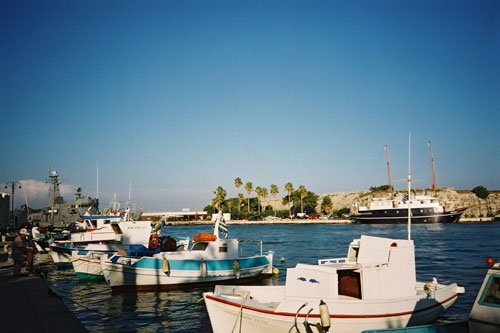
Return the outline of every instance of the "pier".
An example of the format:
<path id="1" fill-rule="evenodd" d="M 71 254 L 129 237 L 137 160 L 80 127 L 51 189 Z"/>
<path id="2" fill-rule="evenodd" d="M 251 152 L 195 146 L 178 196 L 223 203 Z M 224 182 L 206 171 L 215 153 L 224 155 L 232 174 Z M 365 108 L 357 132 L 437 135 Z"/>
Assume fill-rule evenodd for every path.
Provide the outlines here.
<path id="1" fill-rule="evenodd" d="M 61 299 L 54 294 L 49 288 L 47 282 L 38 276 L 34 277 L 23 276 L 21 277 L 13 277 L 13 264 L 7 260 L 0 262 L 0 294 L 2 297 L 2 302 L 0 302 L 0 313 L 1 331 L 6 333 L 11 332 L 71 332 L 75 333 L 84 332 L 88 332 L 85 327 L 66 306 Z"/>

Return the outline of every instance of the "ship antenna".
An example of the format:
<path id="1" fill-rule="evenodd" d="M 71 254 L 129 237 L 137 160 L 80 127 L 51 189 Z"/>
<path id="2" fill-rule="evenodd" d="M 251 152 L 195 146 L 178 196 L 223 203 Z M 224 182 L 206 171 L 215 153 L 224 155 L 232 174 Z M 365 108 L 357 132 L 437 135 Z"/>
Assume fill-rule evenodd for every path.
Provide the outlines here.
<path id="1" fill-rule="evenodd" d="M 410 206 L 411 196 L 411 169 L 410 165 L 411 159 L 411 132 L 409 132 L 408 156 L 408 230 L 408 240 L 411 240 L 411 210 Z"/>
<path id="2" fill-rule="evenodd" d="M 436 179 L 435 174 L 434 161 L 432 152 L 432 148 L 431 141 L 428 141 L 428 144 L 430 156 L 431 165 L 432 175 L 432 182 L 431 189 L 434 190 L 436 189 Z"/>
<path id="3" fill-rule="evenodd" d="M 99 173 L 98 160 L 96 163 L 96 199 L 99 199 Z"/>
<path id="4" fill-rule="evenodd" d="M 386 144 L 384 147 L 386 157 L 386 161 L 388 174 L 389 183 L 389 187 L 388 191 L 392 193 L 393 192 L 392 181 L 390 166 L 388 154 L 388 149 Z"/>

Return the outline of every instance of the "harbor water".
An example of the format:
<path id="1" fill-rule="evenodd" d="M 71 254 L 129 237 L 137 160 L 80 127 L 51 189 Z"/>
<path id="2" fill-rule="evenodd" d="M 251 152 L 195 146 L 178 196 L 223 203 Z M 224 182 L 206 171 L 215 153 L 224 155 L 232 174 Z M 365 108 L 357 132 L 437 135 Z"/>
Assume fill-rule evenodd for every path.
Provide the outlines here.
<path id="1" fill-rule="evenodd" d="M 214 288 L 207 288 L 184 291 L 154 292 L 135 292 L 113 293 L 105 282 L 79 281 L 72 269 L 57 270 L 48 257 L 44 260 L 41 254 L 39 260 L 45 261 L 48 272 L 47 281 L 68 307 L 86 327 L 91 332 L 125 331 L 156 332 L 211 332 L 211 326 L 201 294 Z M 445 322 L 466 320 L 487 269 L 486 258 L 491 256 L 496 262 L 500 261 L 500 223 L 491 222 L 485 223 L 413 225 L 411 236 L 415 243 L 417 280 L 430 281 L 435 276 L 441 284 L 455 282 L 467 290 L 438 321 Z M 288 224 L 260 225 L 250 223 L 246 225 L 229 225 L 229 236 L 241 239 L 262 239 L 264 251 L 274 250 L 274 264 L 279 270 L 281 274 L 259 282 L 263 284 L 285 284 L 286 267 L 291 267 L 298 263 L 316 264 L 318 258 L 332 258 L 345 257 L 350 240 L 366 235 L 407 239 L 407 225 L 311 224 L 292 225 Z M 198 233 L 211 231 L 211 225 L 199 226 L 174 226 L 169 229 L 171 236 L 176 237 L 192 236 Z"/>

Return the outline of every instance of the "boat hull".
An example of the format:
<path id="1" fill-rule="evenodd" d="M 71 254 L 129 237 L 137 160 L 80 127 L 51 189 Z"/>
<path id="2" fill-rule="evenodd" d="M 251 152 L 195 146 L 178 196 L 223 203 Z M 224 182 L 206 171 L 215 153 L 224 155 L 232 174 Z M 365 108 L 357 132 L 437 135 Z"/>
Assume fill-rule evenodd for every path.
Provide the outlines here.
<path id="1" fill-rule="evenodd" d="M 72 261 L 73 259 L 71 254 L 73 249 L 57 246 L 50 246 L 50 254 L 54 262 L 58 268 L 68 268 L 72 267 Z"/>
<path id="2" fill-rule="evenodd" d="M 391 210 L 368 210 L 351 217 L 357 223 L 387 224 L 399 224 L 408 223 L 408 213 L 407 209 L 401 209 L 397 210 L 393 209 Z M 411 222 L 412 224 L 419 223 L 457 223 L 465 209 L 441 213 L 426 213 L 422 212 L 418 209 L 412 209 Z"/>
<path id="3" fill-rule="evenodd" d="M 417 296 L 394 300 L 376 301 L 350 300 L 324 300 L 330 310 L 331 327 L 334 332 L 358 332 L 369 329 L 378 329 L 427 324 L 437 319 L 457 298 L 457 285 L 453 284 L 445 288 L 431 297 Z M 248 287 L 249 294 L 245 297 L 236 295 L 231 296 L 217 295 L 211 292 L 203 294 L 212 326 L 214 332 L 229 332 L 235 327 L 241 328 L 240 332 L 289 332 L 294 325 L 296 312 L 305 302 L 310 303 L 298 315 L 297 323 L 301 329 L 308 309 L 313 308 L 312 312 L 308 315 L 308 323 L 314 325 L 320 322 L 320 314 L 318 309 L 319 299 L 309 299 L 291 300 L 287 306 L 282 307 L 278 304 L 276 308 L 261 306 L 252 295 L 252 287 Z M 273 294 L 272 290 L 267 289 L 265 294 Z"/>
<path id="4" fill-rule="evenodd" d="M 114 291 L 133 289 L 141 291 L 147 291 L 181 289 L 188 289 L 196 287 L 211 286 L 224 283 L 232 283 L 236 284 L 245 283 L 261 278 L 270 264 L 266 256 L 258 256 L 258 257 L 238 259 L 239 267 L 237 275 L 233 269 L 235 260 L 168 260 L 170 269 L 167 273 L 162 267 L 164 260 L 155 258 L 144 258 L 132 265 L 111 262 L 106 260 L 101 261 L 102 270 L 105 280 Z"/>
<path id="5" fill-rule="evenodd" d="M 79 279 L 96 280 L 103 280 L 104 282 L 104 277 L 102 273 L 101 263 L 99 259 L 95 259 L 87 258 L 82 257 L 72 262 L 74 270 Z"/>

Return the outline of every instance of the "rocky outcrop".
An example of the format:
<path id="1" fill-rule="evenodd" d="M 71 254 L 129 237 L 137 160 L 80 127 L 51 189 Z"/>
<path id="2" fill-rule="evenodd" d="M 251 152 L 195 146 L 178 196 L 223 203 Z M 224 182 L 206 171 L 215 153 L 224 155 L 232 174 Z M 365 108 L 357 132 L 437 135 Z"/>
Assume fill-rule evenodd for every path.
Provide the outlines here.
<path id="1" fill-rule="evenodd" d="M 471 190 L 458 190 L 451 188 L 441 188 L 434 190 L 429 190 L 415 189 L 411 191 L 419 195 L 427 194 L 438 198 L 440 202 L 447 211 L 459 208 L 468 207 L 462 216 L 468 218 L 485 217 L 489 214 L 495 215 L 500 209 L 500 191 L 489 191 L 489 195 L 487 199 L 479 199 Z M 317 211 L 319 212 L 323 197 L 328 196 L 331 198 L 334 210 L 338 210 L 342 208 L 350 208 L 352 212 L 356 211 L 357 207 L 365 205 L 375 197 L 379 198 L 383 197 L 390 198 L 391 194 L 383 192 L 374 192 L 356 191 L 354 192 L 344 192 L 328 193 L 320 195 L 318 202 Z M 271 205 L 275 210 L 288 209 L 288 206 L 282 204 L 282 198 L 262 200 L 265 205 Z M 395 196 L 403 196 L 407 191 L 396 191 Z"/>

